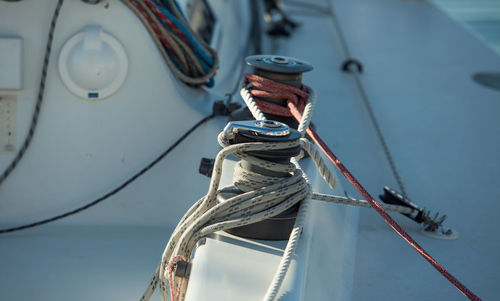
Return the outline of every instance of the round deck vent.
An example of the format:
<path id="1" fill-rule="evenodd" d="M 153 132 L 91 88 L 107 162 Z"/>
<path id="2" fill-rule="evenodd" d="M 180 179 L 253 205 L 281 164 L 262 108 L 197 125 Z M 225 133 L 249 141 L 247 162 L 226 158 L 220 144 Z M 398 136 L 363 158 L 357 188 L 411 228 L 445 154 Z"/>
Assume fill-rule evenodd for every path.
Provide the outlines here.
<path id="1" fill-rule="evenodd" d="M 491 73 L 484 72 L 480 73 L 476 73 L 472 76 L 474 81 L 479 84 L 486 87 L 499 91 L 500 91 L 500 73 Z"/>
<path id="2" fill-rule="evenodd" d="M 119 89 L 125 80 L 128 68 L 128 60 L 124 48 L 114 37 L 103 31 L 100 26 L 87 26 L 84 31 L 78 33 L 69 39 L 64 45 L 61 51 L 59 59 L 59 70 L 61 78 L 66 87 L 74 94 L 85 99 L 97 100 L 102 99 L 111 95 Z"/>

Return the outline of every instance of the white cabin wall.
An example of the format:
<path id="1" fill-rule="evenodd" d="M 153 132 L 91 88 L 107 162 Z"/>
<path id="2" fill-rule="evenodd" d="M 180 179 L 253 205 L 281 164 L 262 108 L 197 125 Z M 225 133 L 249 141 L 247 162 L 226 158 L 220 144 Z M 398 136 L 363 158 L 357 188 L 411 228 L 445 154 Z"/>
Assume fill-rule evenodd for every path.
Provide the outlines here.
<path id="1" fill-rule="evenodd" d="M 54 36 L 44 98 L 37 129 L 31 145 L 20 164 L 0 188 L 0 219 L 2 224 L 21 224 L 49 217 L 81 206 L 107 193 L 144 167 L 193 125 L 211 112 L 212 101 L 220 96 L 188 87 L 173 77 L 145 28 L 135 15 L 118 0 L 113 0 L 91 5 L 78 1 L 64 1 Z M 212 156 L 217 152 L 216 133 L 226 124 L 223 117 L 219 121 L 210 121 L 146 175 L 117 195 L 92 210 L 91 214 L 83 214 L 64 220 L 59 223 L 89 223 L 106 224 L 125 223 L 158 224 L 175 222 L 188 206 L 206 192 L 208 179 L 196 173 L 201 156 Z M 59 54 L 63 45 L 70 37 L 84 29 L 85 25 L 99 25 L 122 43 L 129 59 L 129 70 L 124 85 L 109 98 L 97 101 L 89 101 L 75 96 L 62 84 L 57 67 Z M 18 93 L 17 122 L 17 149 L 21 145 L 29 127 L 37 95 L 46 41 L 55 1 L 25 1 L 11 3 L 0 1 L 0 36 L 13 35 L 22 37 L 24 42 L 24 89 Z M 240 53 L 225 51 L 221 68 L 224 79 L 216 78 L 216 91 L 225 91 L 228 87 L 223 81 L 233 82 L 231 68 L 241 60 Z M 240 40 L 245 40 L 246 27 L 233 27 L 225 24 L 221 31 L 230 33 L 227 38 L 235 39 L 240 32 Z M 12 161 L 14 154 L 0 154 L 0 171 Z M 242 6 L 245 2 L 227 3 L 235 12 L 235 16 L 244 16 Z M 231 43 L 241 45 L 242 41 L 227 42 L 223 34 L 221 44 L 224 48 Z M 194 147 L 200 143 L 203 147 Z"/>

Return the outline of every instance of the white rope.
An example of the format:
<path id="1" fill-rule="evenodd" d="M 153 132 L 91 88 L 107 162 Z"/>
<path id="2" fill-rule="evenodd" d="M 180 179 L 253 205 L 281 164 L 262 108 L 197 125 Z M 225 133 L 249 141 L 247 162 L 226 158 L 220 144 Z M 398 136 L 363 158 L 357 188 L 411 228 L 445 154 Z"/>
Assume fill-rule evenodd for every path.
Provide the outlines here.
<path id="1" fill-rule="evenodd" d="M 367 201 L 349 198 L 312 193 L 309 182 L 300 167 L 296 158 L 292 158 L 292 163 L 277 163 L 260 159 L 249 154 L 248 152 L 264 150 L 268 151 L 293 148 L 299 146 L 309 154 L 324 179 L 332 188 L 336 186 L 337 182 L 315 145 L 304 138 L 288 142 L 256 142 L 231 145 L 229 141 L 235 136 L 233 132 L 221 132 L 218 137 L 219 143 L 223 148 L 218 154 L 215 160 L 211 182 L 207 194 L 199 200 L 188 210 L 174 230 L 164 251 L 159 265 L 151 282 L 141 300 L 149 300 L 159 281 L 162 300 L 176 299 L 174 292 L 180 291 L 180 300 L 184 299 L 187 286 L 187 278 L 180 284 L 179 277 L 174 277 L 169 287 L 167 283 L 168 273 L 167 267 L 173 259 L 181 257 L 189 259 L 197 241 L 216 231 L 226 230 L 258 222 L 279 214 L 298 203 L 301 203 L 297 216 L 281 261 L 264 297 L 265 301 L 275 300 L 288 270 L 303 230 L 310 205 L 312 199 L 342 204 L 370 207 Z M 224 159 L 229 155 L 234 155 L 250 163 L 266 170 L 288 174 L 288 177 L 275 177 L 267 176 L 244 169 L 240 162 L 235 166 L 233 183 L 242 193 L 220 203 L 216 200 Z M 310 122 L 315 102 L 315 92 L 308 87 L 309 100 L 298 128 L 303 137 Z M 256 105 L 248 90 L 244 88 L 240 91 L 242 96 L 253 115 L 260 120 L 265 120 L 265 116 Z M 382 205 L 386 209 L 407 214 L 413 212 L 410 208 L 392 205 Z"/>
<path id="2" fill-rule="evenodd" d="M 310 201 L 310 193 L 304 202 L 302 202 L 292 232 L 277 270 L 270 285 L 267 290 L 264 299 L 266 301 L 271 301 L 275 299 L 283 281 L 296 248 L 304 225 L 305 217 L 307 213 Z M 301 146 L 310 156 L 317 168 L 320 174 L 332 189 L 337 185 L 336 179 L 324 161 L 317 147 L 304 138 L 300 138 L 300 142 Z M 310 124 L 316 100 L 316 92 L 311 88 L 306 86 L 308 95 L 308 102 L 304 110 L 302 119 L 299 124 L 298 129 L 299 133 L 304 137 L 306 130 Z M 266 119 L 264 114 L 259 108 L 248 90 L 245 86 L 240 92 L 241 96 L 255 119 L 262 120 Z M 298 165 L 298 161 L 294 161 Z"/>
<path id="3" fill-rule="evenodd" d="M 325 162 L 321 153 L 315 144 L 304 138 L 301 138 L 301 146 L 310 156 L 317 168 L 319 173 L 332 189 L 337 186 L 337 181 L 333 174 Z M 302 120 L 299 124 L 298 129 L 299 132 L 303 137 L 308 126 L 309 127 L 316 101 L 316 92 L 310 87 L 306 86 L 308 95 L 308 102 L 304 110 Z M 259 108 L 253 98 L 253 97 L 248 89 L 244 87 L 240 90 L 240 94 L 253 116 L 257 120 L 265 120 L 266 118 L 262 111 Z"/>
<path id="4" fill-rule="evenodd" d="M 311 87 L 305 86 L 307 90 L 308 96 L 308 101 L 304 109 L 302 120 L 300 122 L 297 129 L 299 133 L 303 136 L 305 135 L 306 130 L 309 126 L 312 119 L 312 116 L 316 102 L 316 94 L 314 90 Z"/>
<path id="5" fill-rule="evenodd" d="M 253 117 L 257 120 L 265 120 L 266 118 L 264 114 L 259 108 L 253 98 L 253 97 L 248 89 L 244 87 L 240 90 L 240 94 L 242 97 L 245 103 L 252 114 Z"/>
<path id="6" fill-rule="evenodd" d="M 302 202 L 298 211 L 294 226 L 290 235 L 290 237 L 277 270 L 269 286 L 263 299 L 265 301 L 271 301 L 275 299 L 285 277 L 298 244 L 300 237 L 302 233 L 306 218 L 309 211 L 311 200 L 311 192 L 309 180 L 306 179 L 309 187 L 307 196 Z M 291 160 L 298 166 L 298 162 L 294 159 Z"/>
<path id="7" fill-rule="evenodd" d="M 169 300 L 167 285 L 168 264 L 176 255 L 190 258 L 192 250 L 199 239 L 211 233 L 258 222 L 281 213 L 306 198 L 309 188 L 301 170 L 291 163 L 286 164 L 270 162 L 251 156 L 247 152 L 252 151 L 289 149 L 300 145 L 300 141 L 274 143 L 262 142 L 229 145 L 228 138 L 230 133 L 222 132 L 219 136 L 219 142 L 223 148 L 216 157 L 211 183 L 207 195 L 194 204 L 183 217 L 174 231 L 163 253 L 160 264 L 151 283 L 144 294 L 142 300 L 148 300 L 156 287 L 156 282 L 160 283 L 160 292 L 163 300 Z M 222 203 L 215 201 L 222 171 L 222 164 L 226 156 L 232 154 L 262 168 L 278 172 L 288 173 L 291 177 L 268 177 L 246 171 L 238 164 L 235 170 L 235 184 L 244 193 L 231 198 Z M 181 299 L 183 298 L 187 287 L 187 281 L 184 281 L 181 290 Z M 174 278 L 173 288 L 177 291 L 178 279 Z"/>
<path id="8" fill-rule="evenodd" d="M 352 198 L 340 196 L 336 196 L 318 193 L 312 193 L 312 199 L 322 201 L 339 204 L 352 206 L 363 207 L 371 207 L 370 203 L 365 200 L 360 200 Z M 405 206 L 386 204 L 381 203 L 380 205 L 384 210 L 396 212 L 404 214 L 409 214 L 413 213 L 414 209 Z"/>

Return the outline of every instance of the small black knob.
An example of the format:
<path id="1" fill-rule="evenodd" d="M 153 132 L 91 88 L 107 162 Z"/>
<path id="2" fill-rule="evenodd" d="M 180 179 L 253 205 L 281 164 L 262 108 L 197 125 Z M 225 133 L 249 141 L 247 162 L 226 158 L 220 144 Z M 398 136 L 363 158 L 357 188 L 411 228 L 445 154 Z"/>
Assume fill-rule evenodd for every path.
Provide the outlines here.
<path id="1" fill-rule="evenodd" d="M 215 159 L 206 158 L 202 158 L 200 162 L 199 171 L 199 173 L 208 177 L 211 178 L 214 166 L 215 160 Z"/>

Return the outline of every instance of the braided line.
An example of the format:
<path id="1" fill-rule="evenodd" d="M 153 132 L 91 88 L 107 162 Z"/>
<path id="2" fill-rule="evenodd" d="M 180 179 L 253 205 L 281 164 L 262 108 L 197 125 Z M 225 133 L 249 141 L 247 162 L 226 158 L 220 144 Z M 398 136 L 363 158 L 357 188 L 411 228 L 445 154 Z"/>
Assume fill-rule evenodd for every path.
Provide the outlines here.
<path id="1" fill-rule="evenodd" d="M 213 232 L 229 229 L 255 223 L 276 215 L 292 207 L 306 198 L 310 189 L 301 170 L 294 164 L 290 163 L 286 164 L 267 161 L 251 156 L 248 152 L 254 151 L 287 149 L 300 145 L 299 140 L 288 142 L 257 142 L 231 145 L 228 140 L 230 136 L 224 131 L 219 136 L 219 142 L 223 148 L 218 154 L 215 160 L 213 173 L 208 192 L 189 209 L 174 230 L 163 252 L 159 267 L 156 271 L 155 276 L 143 296 L 142 300 L 148 300 L 158 282 L 160 286 L 160 292 L 164 301 L 169 298 L 167 288 L 172 292 L 181 288 L 181 297 L 187 288 L 187 280 L 182 283 L 175 277 L 169 279 L 165 275 L 169 265 L 174 257 L 180 255 L 188 258 L 191 254 L 197 241 Z M 244 193 L 231 198 L 219 204 L 216 199 L 222 172 L 222 166 L 224 159 L 229 155 L 234 155 L 265 169 L 290 174 L 290 177 L 257 177 L 253 172 L 240 173 L 241 164 L 236 166 L 235 173 L 235 182 Z"/>
<path id="2" fill-rule="evenodd" d="M 292 115 L 287 108 L 273 103 L 267 102 L 258 98 L 279 98 L 286 99 L 294 104 L 298 108 L 300 112 L 303 112 L 307 103 L 308 95 L 306 91 L 303 91 L 307 88 L 300 89 L 273 81 L 257 75 L 246 73 L 244 76 L 246 82 L 251 84 L 254 88 L 248 89 L 250 94 L 254 96 L 254 100 L 260 108 L 262 112 L 270 114 L 288 117 L 292 117 Z"/>
<path id="3" fill-rule="evenodd" d="M 145 0 L 146 5 L 150 8 L 157 17 L 162 21 L 180 37 L 185 41 L 189 44 L 190 42 L 181 30 L 170 20 L 165 16 L 165 14 L 160 11 L 151 1 L 147 0 Z"/>
<path id="4" fill-rule="evenodd" d="M 169 263 L 167 268 L 168 270 L 168 277 L 170 293 L 170 299 L 173 301 L 178 301 L 181 294 L 181 289 L 183 282 L 184 279 L 182 277 L 176 287 L 177 288 L 175 292 L 174 291 L 174 283 L 173 278 L 174 276 L 175 266 L 178 261 L 185 261 L 185 257 L 180 255 L 177 255 L 172 258 Z"/>
<path id="5" fill-rule="evenodd" d="M 175 1 L 163 1 L 160 3 L 156 1 L 146 0 L 121 0 L 139 19 L 143 24 L 149 33 L 161 55 L 173 74 L 175 76 L 187 84 L 197 86 L 202 85 L 213 86 L 213 77 L 218 69 L 219 60 L 216 52 L 205 43 L 201 38 L 197 37 L 190 27 L 186 22 Z"/>

